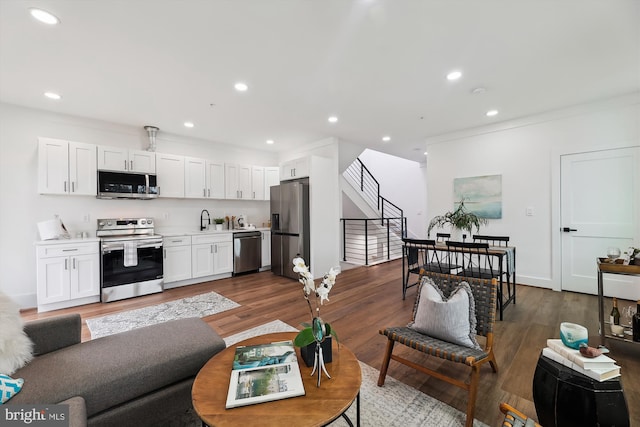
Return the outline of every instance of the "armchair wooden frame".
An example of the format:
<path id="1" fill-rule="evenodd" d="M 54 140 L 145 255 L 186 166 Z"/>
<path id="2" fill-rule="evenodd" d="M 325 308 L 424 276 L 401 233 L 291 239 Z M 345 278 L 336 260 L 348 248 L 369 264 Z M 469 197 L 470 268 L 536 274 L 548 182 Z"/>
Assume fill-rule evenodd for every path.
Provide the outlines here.
<path id="1" fill-rule="evenodd" d="M 480 377 L 480 368 L 488 362 L 494 373 L 498 372 L 497 362 L 493 350 L 493 330 L 496 319 L 497 289 L 497 278 L 488 279 L 474 278 L 431 272 L 423 272 L 424 276 L 421 281 L 421 287 L 426 277 L 431 278 L 447 296 L 455 289 L 460 282 L 467 281 L 473 293 L 476 311 L 476 334 L 485 337 L 484 349 L 476 349 L 462 346 L 437 339 L 420 333 L 408 327 L 391 327 L 380 330 L 380 334 L 385 335 L 388 339 L 377 385 L 383 387 L 388 369 L 390 360 L 394 360 L 421 372 L 466 390 L 469 393 L 466 412 L 466 427 L 472 427 L 474 418 L 475 405 Z M 393 353 L 394 345 L 396 341 L 420 352 L 456 363 L 464 364 L 471 369 L 469 381 L 462 381 L 426 367 Z M 421 294 L 419 288 L 416 298 Z"/>

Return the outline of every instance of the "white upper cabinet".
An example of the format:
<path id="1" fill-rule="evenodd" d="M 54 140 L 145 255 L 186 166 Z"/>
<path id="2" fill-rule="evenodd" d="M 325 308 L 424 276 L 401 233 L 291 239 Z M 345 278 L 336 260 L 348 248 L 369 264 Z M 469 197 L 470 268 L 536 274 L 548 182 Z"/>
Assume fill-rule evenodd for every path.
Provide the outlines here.
<path id="1" fill-rule="evenodd" d="M 166 197 L 185 198 L 185 157 L 176 155 L 156 153 L 157 184 L 160 188 L 159 197 Z"/>
<path id="2" fill-rule="evenodd" d="M 233 164 L 225 163 L 225 199 L 252 199 L 251 184 L 251 166 L 247 165 Z"/>
<path id="3" fill-rule="evenodd" d="M 39 164 L 38 179 L 38 193 L 46 194 L 97 195 L 96 145 L 48 138 L 39 138 L 38 160 Z"/>
<path id="4" fill-rule="evenodd" d="M 206 160 L 198 158 L 186 157 L 184 159 L 185 189 L 185 197 L 190 198 L 207 198 L 206 179 Z"/>
<path id="5" fill-rule="evenodd" d="M 185 157 L 185 197 L 190 198 L 206 198 L 225 199 L 225 168 L 223 163 L 219 163 L 199 158 Z"/>
<path id="6" fill-rule="evenodd" d="M 279 185 L 280 181 L 280 169 L 277 167 L 265 167 L 264 192 L 264 200 L 270 200 L 270 187 L 273 186 Z"/>
<path id="7" fill-rule="evenodd" d="M 98 146 L 98 169 L 105 170 L 133 172 L 146 173 L 156 173 L 156 153 L 139 150 L 132 150 L 116 147 Z"/>
<path id="8" fill-rule="evenodd" d="M 265 200 L 265 168 L 260 166 L 253 166 L 251 170 L 251 199 L 256 200 Z"/>
<path id="9" fill-rule="evenodd" d="M 208 161 L 206 163 L 207 197 L 218 199 L 225 199 L 225 167 L 224 163 Z"/>
<path id="10" fill-rule="evenodd" d="M 280 172 L 280 181 L 291 180 L 301 178 L 309 177 L 309 157 L 304 157 L 302 158 L 296 159 L 286 162 L 281 165 Z"/>

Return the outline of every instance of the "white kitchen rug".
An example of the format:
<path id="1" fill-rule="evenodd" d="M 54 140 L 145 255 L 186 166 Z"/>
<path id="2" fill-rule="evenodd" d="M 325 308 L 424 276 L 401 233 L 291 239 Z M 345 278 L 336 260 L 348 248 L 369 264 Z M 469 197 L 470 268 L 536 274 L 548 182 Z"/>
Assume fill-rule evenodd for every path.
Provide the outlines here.
<path id="1" fill-rule="evenodd" d="M 241 306 L 233 301 L 214 292 L 198 295 L 147 307 L 91 319 L 85 319 L 93 339 L 172 320 L 191 317 L 203 317 L 215 314 Z"/>

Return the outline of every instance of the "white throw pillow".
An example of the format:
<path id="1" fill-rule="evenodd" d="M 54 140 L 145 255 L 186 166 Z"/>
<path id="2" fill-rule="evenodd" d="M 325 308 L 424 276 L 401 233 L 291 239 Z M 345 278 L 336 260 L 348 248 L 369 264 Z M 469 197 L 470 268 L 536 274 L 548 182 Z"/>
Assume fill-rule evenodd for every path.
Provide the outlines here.
<path id="1" fill-rule="evenodd" d="M 6 295 L 0 292 L 0 374 L 9 375 L 9 376 L 22 367 L 32 359 L 32 352 L 33 344 L 23 331 L 23 322 L 19 312 L 19 307 Z"/>
<path id="2" fill-rule="evenodd" d="M 420 287 L 419 293 L 414 312 L 414 321 L 407 326 L 423 334 L 449 342 L 472 348 L 480 349 L 476 336 L 475 304 L 471 290 L 467 282 L 461 282 L 455 290 L 451 292 L 449 298 L 445 299 L 443 293 L 431 279 L 425 277 Z"/>

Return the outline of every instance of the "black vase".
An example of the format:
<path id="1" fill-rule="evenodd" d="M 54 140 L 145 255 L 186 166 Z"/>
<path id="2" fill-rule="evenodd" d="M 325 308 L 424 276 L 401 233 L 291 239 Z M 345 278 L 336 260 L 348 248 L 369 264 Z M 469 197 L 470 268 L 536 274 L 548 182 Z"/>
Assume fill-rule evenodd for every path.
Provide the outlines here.
<path id="1" fill-rule="evenodd" d="M 304 347 L 301 347 L 300 350 L 301 356 L 304 362 L 307 367 L 313 367 L 314 364 L 315 354 L 317 344 L 318 343 L 314 342 Z M 324 360 L 325 364 L 332 362 L 332 340 L 330 336 L 325 338 L 321 345 Z"/>

